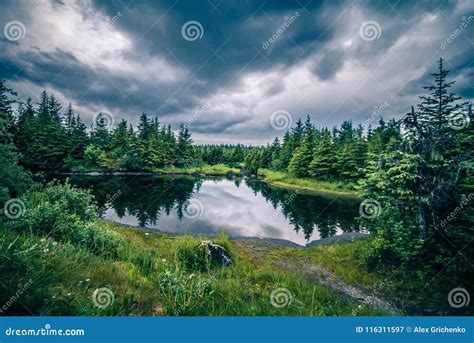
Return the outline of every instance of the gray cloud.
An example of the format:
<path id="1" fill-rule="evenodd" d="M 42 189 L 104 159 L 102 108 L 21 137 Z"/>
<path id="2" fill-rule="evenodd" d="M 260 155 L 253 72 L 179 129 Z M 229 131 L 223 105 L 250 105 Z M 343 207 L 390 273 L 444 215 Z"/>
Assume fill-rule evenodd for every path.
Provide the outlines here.
<path id="1" fill-rule="evenodd" d="M 229 141 L 266 142 L 283 132 L 275 131 L 268 123 L 272 112 L 283 109 L 291 113 L 294 121 L 310 112 L 317 126 L 332 126 L 351 118 L 355 124 L 364 123 L 375 107 L 386 101 L 390 104 L 382 115 L 386 117 L 403 115 L 416 100 L 422 86 L 431 81 L 429 74 L 436 69 L 436 59 L 443 55 L 455 81 L 455 91 L 472 101 L 474 79 L 472 53 L 474 19 L 443 48 L 443 44 L 474 11 L 469 1 L 448 2 L 444 1 L 307 1 L 292 2 L 286 1 L 250 2 L 234 1 L 168 1 L 152 2 L 123 0 L 115 2 L 79 1 L 72 3 L 57 1 L 35 1 L 4 1 L 0 21 L 2 27 L 12 20 L 20 20 L 26 28 L 26 38 L 16 41 L 0 38 L 0 77 L 5 79 L 24 96 L 38 97 L 42 87 L 55 93 L 61 101 L 70 100 L 85 119 L 90 120 L 96 111 L 105 109 L 135 124 L 141 112 L 159 116 L 163 123 L 170 123 L 176 128 L 179 123 L 192 121 L 191 130 L 196 133 L 196 141 Z M 204 29 L 202 38 L 194 41 L 185 40 L 181 33 L 182 25 L 190 20 L 198 21 Z M 368 41 L 361 38 L 359 28 L 365 21 L 375 21 L 380 27 L 380 38 Z M 206 103 L 210 104 L 197 120 L 192 120 L 193 114 Z"/>

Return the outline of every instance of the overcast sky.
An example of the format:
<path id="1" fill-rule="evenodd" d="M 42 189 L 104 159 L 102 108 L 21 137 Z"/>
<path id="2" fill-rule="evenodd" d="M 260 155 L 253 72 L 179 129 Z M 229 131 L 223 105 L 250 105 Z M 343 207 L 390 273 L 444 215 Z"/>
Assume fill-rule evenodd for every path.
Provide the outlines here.
<path id="1" fill-rule="evenodd" d="M 351 119 L 355 125 L 401 116 L 417 103 L 417 97 L 430 79 L 429 73 L 435 71 L 439 57 L 444 57 L 452 78 L 456 80 L 454 90 L 466 99 L 474 99 L 474 69 L 474 5 L 473 1 L 310 1 L 246 1 L 242 0 L 146 1 L 8 1 L 2 0 L 0 22 L 3 32 L 0 41 L 0 76 L 23 98 L 32 97 L 36 103 L 42 89 L 53 92 L 65 107 L 70 100 L 88 126 L 97 111 L 109 111 L 118 123 L 123 117 L 135 125 L 141 112 L 158 116 L 161 122 L 177 127 L 180 122 L 189 123 L 195 142 L 265 143 L 282 134 L 286 126 L 309 113 L 317 127 L 339 125 L 344 119 Z"/>

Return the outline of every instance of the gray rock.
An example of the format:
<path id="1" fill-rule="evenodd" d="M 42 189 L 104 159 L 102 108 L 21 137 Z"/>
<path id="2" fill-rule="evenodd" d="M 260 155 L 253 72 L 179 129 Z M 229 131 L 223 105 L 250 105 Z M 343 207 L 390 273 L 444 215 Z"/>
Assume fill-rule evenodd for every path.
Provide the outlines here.
<path id="1" fill-rule="evenodd" d="M 230 255 L 225 248 L 220 245 L 216 244 L 209 240 L 200 242 L 198 249 L 203 249 L 207 255 L 212 264 L 219 264 L 223 266 L 230 266 L 234 264 Z"/>

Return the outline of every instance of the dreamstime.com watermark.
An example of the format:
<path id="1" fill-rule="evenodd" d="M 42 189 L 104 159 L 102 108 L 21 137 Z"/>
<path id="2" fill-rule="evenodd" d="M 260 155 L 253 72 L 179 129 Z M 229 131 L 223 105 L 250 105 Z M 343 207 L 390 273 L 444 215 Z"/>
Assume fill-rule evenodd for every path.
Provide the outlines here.
<path id="1" fill-rule="evenodd" d="M 20 199 L 16 198 L 12 198 L 5 202 L 3 210 L 4 215 L 8 218 L 11 219 L 17 219 L 26 213 L 26 206 L 24 202 Z"/>
<path id="2" fill-rule="evenodd" d="M 104 127 L 109 131 L 113 130 L 115 122 L 115 120 L 114 115 L 110 112 L 106 110 L 100 110 L 95 113 L 93 117 L 93 125 L 95 126 L 99 124 Z"/>
<path id="3" fill-rule="evenodd" d="M 460 308 L 466 306 L 468 306 L 470 302 L 470 295 L 468 291 L 464 288 L 462 288 L 458 287 L 451 290 L 448 295 L 448 302 L 451 307 L 456 308 Z"/>
<path id="4" fill-rule="evenodd" d="M 1 308 L 0 306 L 0 314 L 4 314 L 21 296 L 24 292 L 26 292 L 33 282 L 33 281 L 34 280 L 30 279 L 26 283 L 22 284 L 18 284 L 18 288 L 15 294 L 12 296 L 10 298 Z"/>
<path id="5" fill-rule="evenodd" d="M 4 29 L 4 35 L 7 40 L 12 41 L 16 41 L 20 40 L 24 38 L 26 34 L 26 29 L 23 23 L 19 21 L 15 20 L 16 21 L 11 21 L 5 24 Z"/>
<path id="6" fill-rule="evenodd" d="M 268 40 L 263 42 L 261 47 L 265 50 L 269 48 L 273 43 L 275 43 L 282 34 L 300 17 L 300 14 L 297 10 L 293 15 L 284 17 L 284 21 L 283 23 Z"/>
<path id="7" fill-rule="evenodd" d="M 182 36 L 185 40 L 190 42 L 195 41 L 202 38 L 204 34 L 204 29 L 201 23 L 197 21 L 193 20 L 192 20 L 183 24 L 181 30 L 181 34 Z"/>
<path id="8" fill-rule="evenodd" d="M 5 134 L 6 133 L 15 126 L 15 122 L 12 118 L 12 120 L 9 120 L 3 127 L 0 131 L 1 134 Z"/>
<path id="9" fill-rule="evenodd" d="M 449 222 L 455 219 L 458 214 L 474 199 L 474 194 L 472 193 L 466 197 L 462 199 L 460 204 L 452 211 L 450 213 L 445 219 L 441 220 L 440 224 L 438 225 L 442 228 L 444 228 L 448 223 Z"/>
<path id="10" fill-rule="evenodd" d="M 112 26 L 118 22 L 120 18 L 122 18 L 123 15 L 121 11 L 118 11 L 115 15 L 108 20 L 106 25 L 105 26 L 105 30 L 108 31 L 110 30 Z"/>
<path id="11" fill-rule="evenodd" d="M 457 131 L 462 130 L 468 127 L 470 123 L 470 117 L 468 113 L 464 111 L 460 110 L 450 114 L 448 117 L 448 126 L 452 129 Z"/>
<path id="12" fill-rule="evenodd" d="M 270 302 L 274 307 L 278 308 L 282 308 L 290 305 L 292 302 L 294 298 L 293 294 L 286 288 L 277 288 L 271 292 L 270 298 Z"/>
<path id="13" fill-rule="evenodd" d="M 204 211 L 204 205 L 199 200 L 195 199 L 190 199 L 185 205 L 185 209 L 183 213 L 183 216 L 189 219 L 194 219 L 203 215 Z"/>
<path id="14" fill-rule="evenodd" d="M 284 110 L 277 110 L 272 113 L 270 119 L 270 123 L 273 129 L 280 131 L 289 129 L 292 125 L 292 117 L 291 115 L 288 111 Z"/>
<path id="15" fill-rule="evenodd" d="M 119 198 L 122 194 L 122 191 L 120 190 L 119 190 L 112 195 L 108 194 L 106 196 L 107 201 L 110 203 L 114 201 Z M 105 205 L 97 210 L 99 211 L 97 212 L 101 213 L 105 212 L 107 210 L 107 206 Z"/>
<path id="16" fill-rule="evenodd" d="M 266 221 L 261 222 L 262 226 L 265 228 L 269 226 L 276 218 L 279 214 L 279 212 L 275 211 L 265 220 Z M 299 195 L 299 191 L 297 190 L 289 196 L 286 197 L 282 204 L 283 206 L 289 204 L 296 199 L 297 195 Z"/>
<path id="17" fill-rule="evenodd" d="M 372 41 L 380 38 L 382 33 L 382 30 L 378 22 L 374 21 L 364 21 L 359 28 L 359 36 L 365 41 Z"/>
<path id="18" fill-rule="evenodd" d="M 384 101 L 381 105 L 377 106 L 376 104 L 373 108 L 373 111 L 371 115 L 364 123 L 364 127 L 366 127 L 370 124 L 374 122 L 378 117 L 380 117 L 385 110 L 389 105 L 388 101 Z"/>
<path id="19" fill-rule="evenodd" d="M 7 329 L 5 331 L 6 336 L 85 336 L 85 329 L 52 329 L 50 324 L 45 324 L 44 328 L 34 329 L 17 329 L 10 327 Z"/>
<path id="20" fill-rule="evenodd" d="M 112 290 L 106 287 L 102 287 L 95 290 L 92 295 L 92 300 L 95 306 L 99 308 L 100 309 L 104 309 L 108 307 L 113 304 L 115 300 L 115 296 Z"/>
<path id="21" fill-rule="evenodd" d="M 383 292 L 383 290 L 388 288 L 389 287 L 393 284 L 393 282 L 387 279 L 383 279 L 378 285 L 372 289 L 372 293 L 373 295 L 377 295 Z"/>
<path id="22" fill-rule="evenodd" d="M 461 24 L 447 37 L 444 41 L 440 43 L 440 48 L 443 50 L 459 36 L 474 20 L 474 16 L 470 14 L 469 18 L 464 16 L 461 18 L 462 20 Z"/>
<path id="23" fill-rule="evenodd" d="M 188 126 L 190 126 L 200 117 L 205 113 L 208 111 L 211 106 L 212 105 L 210 101 L 208 101 L 202 106 L 194 113 L 192 117 L 188 122 Z"/>
<path id="24" fill-rule="evenodd" d="M 373 199 L 365 199 L 360 203 L 359 210 L 360 215 L 364 218 L 369 219 L 373 219 L 380 215 L 382 211 L 382 207 L 380 203 L 377 200 Z"/>

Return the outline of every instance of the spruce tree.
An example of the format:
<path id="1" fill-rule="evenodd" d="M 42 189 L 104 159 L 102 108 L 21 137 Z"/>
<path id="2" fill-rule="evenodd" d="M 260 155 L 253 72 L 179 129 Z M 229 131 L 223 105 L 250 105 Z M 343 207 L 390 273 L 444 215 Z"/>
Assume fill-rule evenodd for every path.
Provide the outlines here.
<path id="1" fill-rule="evenodd" d="M 188 127 L 183 124 L 181 124 L 179 128 L 177 142 L 177 147 L 176 166 L 182 166 L 190 164 L 193 162 L 194 155 L 193 151 L 191 135 L 189 131 Z"/>
<path id="2" fill-rule="evenodd" d="M 84 152 L 86 147 L 89 143 L 89 139 L 88 135 L 86 131 L 86 126 L 83 122 L 79 114 L 76 114 L 76 116 L 72 118 L 72 123 L 71 142 L 72 146 L 70 154 L 74 159 L 80 161 L 84 156 Z"/>
<path id="3" fill-rule="evenodd" d="M 313 152 L 315 144 L 315 136 L 314 132 L 310 129 L 304 136 L 299 146 L 295 151 L 291 160 L 288 167 L 288 171 L 293 175 L 299 177 L 306 177 L 310 175 L 309 166 L 313 158 Z"/>
<path id="4" fill-rule="evenodd" d="M 90 136 L 90 140 L 92 145 L 97 148 L 103 151 L 109 150 L 110 144 L 110 134 L 107 127 L 104 115 L 101 113 L 99 113 L 96 118 Z"/>
<path id="5" fill-rule="evenodd" d="M 309 166 L 309 175 L 320 179 L 329 179 L 333 177 L 335 173 L 336 163 L 334 152 L 334 147 L 332 143 L 330 131 L 326 129 L 321 133 L 321 136 L 313 151 L 313 157 L 311 162 Z"/>

